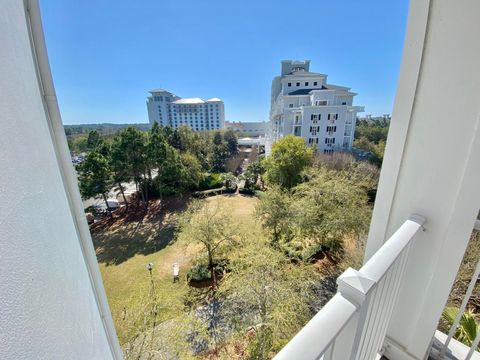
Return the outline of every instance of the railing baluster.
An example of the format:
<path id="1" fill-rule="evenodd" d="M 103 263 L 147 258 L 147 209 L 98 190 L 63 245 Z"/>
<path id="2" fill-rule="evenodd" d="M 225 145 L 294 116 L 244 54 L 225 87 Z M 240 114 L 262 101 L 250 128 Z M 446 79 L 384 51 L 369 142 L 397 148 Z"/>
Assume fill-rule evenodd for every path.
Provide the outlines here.
<path id="1" fill-rule="evenodd" d="M 394 278 L 393 282 L 392 282 L 394 286 L 391 292 L 390 297 L 388 301 L 388 306 L 387 311 L 382 321 L 380 338 L 384 339 L 387 331 L 388 325 L 392 316 L 393 310 L 396 303 L 398 293 L 405 269 L 411 244 L 409 244 L 400 257 L 397 261 L 394 272 Z M 379 344 L 380 351 L 383 344 Z"/>
<path id="2" fill-rule="evenodd" d="M 325 360 L 332 360 L 334 359 L 333 356 L 336 341 L 333 341 L 327 350 L 324 354 L 319 356 L 318 359 Z"/>
<path id="3" fill-rule="evenodd" d="M 392 279 L 393 275 L 393 271 L 396 267 L 396 263 L 393 267 L 391 267 L 386 275 L 382 280 L 382 285 L 385 290 L 380 297 L 380 304 L 378 320 L 375 321 L 375 328 L 372 333 L 371 340 L 369 340 L 369 345 L 367 354 L 367 358 L 371 358 L 378 353 L 379 347 L 378 343 L 383 339 L 380 339 L 381 329 L 381 325 L 386 314 L 387 305 L 386 303 L 391 292 Z M 396 262 L 399 260 L 397 258 Z"/>
<path id="4" fill-rule="evenodd" d="M 478 346 L 480 342 L 480 332 L 478 332 L 472 344 L 465 360 L 470 360 L 474 353 L 475 353 L 476 349 Z"/>
<path id="5" fill-rule="evenodd" d="M 362 346 L 355 359 L 357 360 L 366 359 L 368 358 L 368 354 L 371 344 L 372 336 L 374 332 L 377 319 L 379 315 L 379 304 L 381 301 L 382 296 L 385 290 L 384 282 L 382 280 L 377 284 L 375 293 L 372 296 L 371 305 L 372 309 L 369 321 L 365 332 L 362 337 Z"/>
<path id="6" fill-rule="evenodd" d="M 475 270 L 464 297 L 455 319 L 449 331 L 447 339 L 444 344 L 440 352 L 440 358 L 442 358 L 446 353 L 449 344 L 454 335 L 462 317 L 464 313 L 469 300 L 472 294 L 480 274 L 480 258 Z"/>

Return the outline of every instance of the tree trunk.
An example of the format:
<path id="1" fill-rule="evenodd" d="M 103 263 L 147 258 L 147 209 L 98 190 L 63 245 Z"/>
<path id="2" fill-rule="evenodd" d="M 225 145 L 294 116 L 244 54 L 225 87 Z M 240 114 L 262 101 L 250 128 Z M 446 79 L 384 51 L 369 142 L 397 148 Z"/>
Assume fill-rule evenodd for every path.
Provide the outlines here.
<path id="1" fill-rule="evenodd" d="M 278 243 L 278 231 L 276 226 L 274 226 L 273 229 L 273 240 L 275 241 L 273 241 L 275 244 Z"/>
<path id="2" fill-rule="evenodd" d="M 145 195 L 143 185 L 141 185 L 140 188 L 139 192 L 143 202 L 145 203 Z M 137 204 L 138 206 L 139 202 L 139 200 Z"/>
<path id="3" fill-rule="evenodd" d="M 144 193 L 140 191 L 139 188 L 137 180 L 133 180 L 135 181 L 136 193 L 136 197 L 137 199 L 136 206 L 138 210 L 138 206 L 140 201 L 140 195 Z"/>
<path id="4" fill-rule="evenodd" d="M 109 206 L 106 195 L 104 194 L 102 194 L 104 200 L 108 211 L 111 218 L 113 218 L 112 211 L 111 213 L 111 208 Z"/>
<path id="5" fill-rule="evenodd" d="M 148 191 L 148 183 L 144 183 L 144 186 L 143 186 L 145 193 L 145 209 L 148 209 L 149 196 Z"/>
<path id="6" fill-rule="evenodd" d="M 125 196 L 122 185 L 121 186 L 121 182 L 118 182 L 118 185 L 125 203 L 126 209 L 128 212 L 128 203 Z"/>
<path id="7" fill-rule="evenodd" d="M 209 264 L 210 269 L 211 273 L 212 283 L 212 290 L 215 291 L 216 285 L 216 277 L 213 260 L 213 256 L 210 248 L 207 248 Z"/>
<path id="8" fill-rule="evenodd" d="M 158 167 L 157 178 L 156 176 L 157 181 L 159 194 L 160 202 L 160 204 L 159 211 L 161 215 L 161 213 L 163 205 L 163 199 L 162 190 L 161 188 L 162 184 L 160 178 L 161 171 L 161 167 L 160 166 Z"/>

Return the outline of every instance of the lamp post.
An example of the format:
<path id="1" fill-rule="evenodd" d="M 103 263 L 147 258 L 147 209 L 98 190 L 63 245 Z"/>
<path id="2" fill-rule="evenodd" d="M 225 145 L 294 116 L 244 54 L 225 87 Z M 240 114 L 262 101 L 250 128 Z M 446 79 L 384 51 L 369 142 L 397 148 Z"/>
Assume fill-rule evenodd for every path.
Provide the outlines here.
<path id="1" fill-rule="evenodd" d="M 154 289 L 153 272 L 152 273 L 153 267 L 153 263 L 149 262 L 151 263 L 148 263 L 146 267 L 149 272 L 150 276 L 151 286 L 151 291 L 153 294 Z"/>

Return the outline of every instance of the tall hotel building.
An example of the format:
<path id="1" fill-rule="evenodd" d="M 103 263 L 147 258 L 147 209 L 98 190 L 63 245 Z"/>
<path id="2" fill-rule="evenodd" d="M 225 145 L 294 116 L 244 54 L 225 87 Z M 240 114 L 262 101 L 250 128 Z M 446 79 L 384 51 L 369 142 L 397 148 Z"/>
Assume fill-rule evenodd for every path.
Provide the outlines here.
<path id="1" fill-rule="evenodd" d="M 317 148 L 320 152 L 329 153 L 336 151 L 351 149 L 355 129 L 356 113 L 365 111 L 362 106 L 352 106 L 354 94 L 349 88 L 327 83 L 327 75 L 309 72 L 310 61 L 282 61 L 281 75 L 274 78 L 272 83 L 270 121 L 272 141 L 290 134 L 304 138 L 306 143 Z"/>
<path id="2" fill-rule="evenodd" d="M 147 106 L 150 125 L 156 122 L 160 125 L 176 128 L 181 125 L 188 125 L 195 131 L 223 129 L 225 126 L 224 104 L 222 100 L 217 98 L 212 98 L 206 101 L 199 98 L 181 98 L 168 91 L 161 89 L 150 90 L 150 95 L 147 99 Z"/>

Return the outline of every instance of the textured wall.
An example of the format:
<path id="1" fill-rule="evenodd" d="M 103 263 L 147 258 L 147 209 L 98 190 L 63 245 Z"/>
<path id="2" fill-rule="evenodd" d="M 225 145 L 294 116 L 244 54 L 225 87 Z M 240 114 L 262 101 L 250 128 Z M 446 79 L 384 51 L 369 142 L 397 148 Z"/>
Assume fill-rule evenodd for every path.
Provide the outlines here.
<path id="1" fill-rule="evenodd" d="M 0 0 L 0 133 L 0 358 L 5 359 L 110 359 L 111 355 L 80 246 L 56 159 L 36 76 L 27 29 L 23 1 L 13 0 Z"/>

